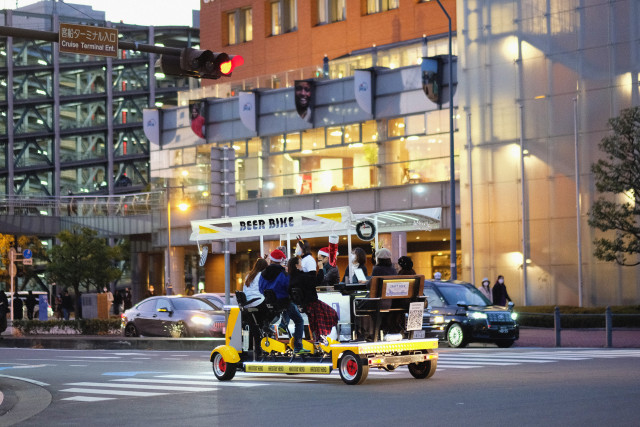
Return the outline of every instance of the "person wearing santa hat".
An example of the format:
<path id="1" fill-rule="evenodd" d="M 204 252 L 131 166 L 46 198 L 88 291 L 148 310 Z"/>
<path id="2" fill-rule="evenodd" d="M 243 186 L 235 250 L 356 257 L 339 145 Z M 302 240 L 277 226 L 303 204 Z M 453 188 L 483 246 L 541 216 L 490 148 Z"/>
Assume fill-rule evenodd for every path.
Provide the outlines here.
<path id="1" fill-rule="evenodd" d="M 269 265 L 262 273 L 259 280 L 259 291 L 264 295 L 264 291 L 270 289 L 274 291 L 277 299 L 289 299 L 289 279 L 282 264 L 286 258 L 285 254 L 281 250 L 277 249 L 269 253 Z M 298 353 L 303 352 L 302 343 L 302 337 L 304 325 L 304 321 L 296 305 L 290 302 L 286 312 L 290 318 L 294 321 L 295 329 L 293 334 L 294 342 L 294 352 Z"/>
<path id="2" fill-rule="evenodd" d="M 337 257 L 337 242 L 334 248 L 328 247 L 321 248 L 318 252 L 318 266 L 319 268 L 318 273 L 320 277 L 320 286 L 333 286 L 339 283 L 340 278 L 338 269 L 335 265 Z M 333 258 L 333 265 L 331 261 Z"/>

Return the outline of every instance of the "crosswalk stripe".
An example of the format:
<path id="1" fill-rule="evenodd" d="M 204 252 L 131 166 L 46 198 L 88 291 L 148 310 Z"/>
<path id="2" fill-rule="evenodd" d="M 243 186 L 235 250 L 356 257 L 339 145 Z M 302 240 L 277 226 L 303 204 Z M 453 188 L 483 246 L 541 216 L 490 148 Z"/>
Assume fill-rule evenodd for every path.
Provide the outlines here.
<path id="1" fill-rule="evenodd" d="M 109 400 L 114 400 L 117 398 L 111 397 L 103 397 L 83 396 L 71 396 L 73 397 L 62 398 L 61 400 L 77 401 L 84 402 L 93 402 Z"/>
<path id="2" fill-rule="evenodd" d="M 192 387 L 182 386 L 162 385 L 164 386 L 156 385 L 132 384 L 118 384 L 94 382 L 78 382 L 76 383 L 69 383 L 65 385 L 75 386 L 96 387 L 121 388 L 130 389 L 153 389 L 151 390 L 160 389 L 163 391 L 189 391 L 193 392 L 200 391 L 213 391 L 218 389 L 214 387 Z"/>
<path id="3" fill-rule="evenodd" d="M 168 394 L 170 393 L 154 392 L 147 392 L 124 390 L 113 390 L 82 388 L 70 388 L 68 389 L 60 390 L 61 392 L 78 393 L 101 394 L 106 394 L 122 396 L 141 397 L 159 396 Z"/>
<path id="4" fill-rule="evenodd" d="M 445 361 L 470 360 L 480 363 L 491 362 L 498 360 L 511 361 L 516 364 L 525 363 L 550 363 L 554 361 L 550 360 L 528 359 L 512 358 L 508 357 L 494 358 L 480 357 L 472 356 L 468 357 L 456 356 L 452 357 L 448 356 L 446 357 L 439 357 L 440 362 Z"/>
<path id="5" fill-rule="evenodd" d="M 217 386 L 221 385 L 228 386 L 228 385 L 241 387 L 265 386 L 269 383 L 250 382 L 252 383 L 247 382 L 237 383 L 239 384 L 224 382 L 218 382 L 214 379 L 207 381 L 185 380 L 156 379 L 133 378 L 128 379 L 117 379 L 111 381 L 118 382 L 128 382 L 143 383 L 166 384 L 174 384 L 197 385 L 208 385 L 210 386 L 214 384 Z"/>

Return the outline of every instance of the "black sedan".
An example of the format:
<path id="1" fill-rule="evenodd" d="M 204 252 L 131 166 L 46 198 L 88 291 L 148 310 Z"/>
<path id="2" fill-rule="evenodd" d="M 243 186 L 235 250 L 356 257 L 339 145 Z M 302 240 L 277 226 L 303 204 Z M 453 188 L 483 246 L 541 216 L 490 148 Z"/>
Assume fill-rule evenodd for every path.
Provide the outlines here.
<path id="1" fill-rule="evenodd" d="M 181 337 L 202 336 L 206 337 L 215 336 L 220 334 L 216 324 L 216 317 L 218 313 L 214 306 L 205 300 L 196 298 L 176 296 L 159 296 L 147 298 L 123 313 L 121 317 L 121 325 L 124 335 L 130 337 L 141 336 L 162 336 Z"/>
<path id="2" fill-rule="evenodd" d="M 425 281 L 424 293 L 427 297 L 430 310 L 425 310 L 423 318 L 423 327 L 426 337 L 434 337 L 447 342 L 452 347 L 463 347 L 472 342 L 491 342 L 503 348 L 510 347 L 519 337 L 519 326 L 516 320 L 518 315 L 512 312 L 511 307 L 495 306 L 471 284 L 459 281 Z"/>

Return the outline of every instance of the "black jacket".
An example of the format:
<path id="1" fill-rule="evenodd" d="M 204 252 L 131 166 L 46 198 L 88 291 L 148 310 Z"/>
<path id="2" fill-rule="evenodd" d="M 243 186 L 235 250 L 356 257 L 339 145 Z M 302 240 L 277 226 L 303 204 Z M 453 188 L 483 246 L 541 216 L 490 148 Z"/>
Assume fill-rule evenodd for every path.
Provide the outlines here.
<path id="1" fill-rule="evenodd" d="M 507 292 L 506 286 L 497 282 L 494 285 L 492 290 L 493 302 L 494 305 L 503 306 L 507 306 L 506 300 L 512 301 L 510 297 Z"/>
<path id="2" fill-rule="evenodd" d="M 316 288 L 318 277 L 315 272 L 308 272 L 296 271 L 291 275 L 289 277 L 289 292 L 293 302 L 304 307 L 313 302 L 318 300 Z M 293 289 L 300 289 L 302 294 L 302 300 L 296 300 L 294 297 Z"/>
<path id="3" fill-rule="evenodd" d="M 365 276 L 368 276 L 368 272 L 366 264 L 361 266 L 359 264 L 358 266 L 354 266 L 354 270 L 357 268 L 361 268 Z M 349 268 L 348 266 L 344 273 L 342 281 L 345 282 L 349 272 Z M 351 283 L 358 283 L 358 279 L 354 272 L 354 274 L 351 279 Z"/>
<path id="4" fill-rule="evenodd" d="M 321 270 L 320 268 L 318 272 L 319 280 L 318 278 L 319 283 L 318 286 L 333 286 L 339 283 L 340 279 L 339 275 L 339 271 L 337 267 L 329 266 L 331 265 L 327 264 Z"/>

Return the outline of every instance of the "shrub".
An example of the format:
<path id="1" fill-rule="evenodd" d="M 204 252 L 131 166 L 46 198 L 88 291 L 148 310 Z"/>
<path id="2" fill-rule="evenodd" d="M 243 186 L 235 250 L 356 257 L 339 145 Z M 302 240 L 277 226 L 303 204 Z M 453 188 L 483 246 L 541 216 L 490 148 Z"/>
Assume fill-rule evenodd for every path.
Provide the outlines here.
<path id="1" fill-rule="evenodd" d="M 13 324 L 14 328 L 18 330 L 19 334 L 24 335 L 59 334 L 101 335 L 116 334 L 120 333 L 120 319 L 88 319 L 68 320 L 54 319 L 45 321 L 21 319 L 23 320 L 14 320 Z"/>
<path id="2" fill-rule="evenodd" d="M 562 328 L 603 328 L 606 326 L 605 321 L 605 307 L 591 307 L 559 306 L 561 325 Z M 521 326 L 554 328 L 554 312 L 555 306 L 527 306 L 521 307 L 514 311 L 519 313 L 518 321 Z M 631 327 L 636 328 L 640 327 L 640 306 L 612 306 L 611 309 L 613 317 L 613 327 Z"/>

